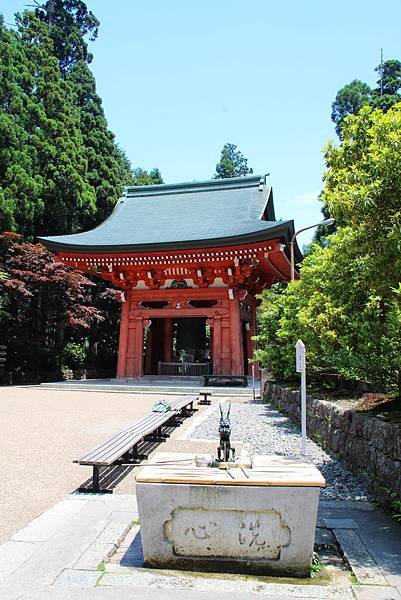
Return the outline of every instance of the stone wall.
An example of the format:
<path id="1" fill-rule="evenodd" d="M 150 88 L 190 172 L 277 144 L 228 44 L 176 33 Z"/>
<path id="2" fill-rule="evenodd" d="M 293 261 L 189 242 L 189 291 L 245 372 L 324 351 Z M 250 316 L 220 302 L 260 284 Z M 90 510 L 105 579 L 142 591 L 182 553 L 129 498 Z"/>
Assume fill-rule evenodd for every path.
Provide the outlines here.
<path id="1" fill-rule="evenodd" d="M 307 395 L 307 425 L 308 435 L 313 438 L 322 446 L 330 449 L 343 458 L 352 471 L 360 476 L 378 501 L 388 508 L 391 508 L 391 495 L 384 488 L 392 489 L 401 499 L 401 429 L 392 424 L 365 413 L 339 407 L 328 401 L 318 400 Z M 262 376 L 262 398 L 270 402 L 281 411 L 286 413 L 293 418 L 300 421 L 300 392 L 282 387 L 272 382 L 264 381 Z"/>

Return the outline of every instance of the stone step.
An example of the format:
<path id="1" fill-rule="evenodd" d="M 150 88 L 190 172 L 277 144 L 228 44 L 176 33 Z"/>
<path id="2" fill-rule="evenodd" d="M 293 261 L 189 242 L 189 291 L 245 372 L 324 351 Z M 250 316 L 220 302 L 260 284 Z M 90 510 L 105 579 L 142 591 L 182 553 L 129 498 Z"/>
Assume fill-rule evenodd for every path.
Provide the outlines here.
<path id="1" fill-rule="evenodd" d="M 153 383 L 135 385 L 127 383 L 117 384 L 111 383 L 93 383 L 87 380 L 81 381 L 70 381 L 62 382 L 42 383 L 41 386 L 48 389 L 65 390 L 75 390 L 86 391 L 107 392 L 153 394 L 198 394 L 203 387 L 202 384 L 197 385 L 191 384 L 187 385 L 174 383 L 157 384 Z M 252 396 L 252 387 L 243 388 L 239 387 L 210 387 L 206 389 L 216 396 L 243 396 L 247 397 Z M 259 395 L 259 384 L 255 389 L 256 395 Z"/>

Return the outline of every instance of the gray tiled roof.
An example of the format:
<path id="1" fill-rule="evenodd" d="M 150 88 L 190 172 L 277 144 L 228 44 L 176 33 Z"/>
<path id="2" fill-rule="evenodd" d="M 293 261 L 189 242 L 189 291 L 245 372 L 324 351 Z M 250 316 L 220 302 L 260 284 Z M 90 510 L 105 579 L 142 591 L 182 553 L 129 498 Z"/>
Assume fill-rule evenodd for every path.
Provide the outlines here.
<path id="1" fill-rule="evenodd" d="M 152 186 L 126 187 L 125 196 L 119 199 L 111 215 L 95 229 L 78 234 L 39 238 L 47 247 L 57 250 L 90 252 L 101 251 L 136 251 L 159 250 L 170 248 L 178 249 L 205 246 L 223 246 L 233 243 L 267 240 L 282 235 L 293 229 L 293 221 L 282 222 L 275 219 L 271 187 L 266 184 L 266 177 L 248 176 L 247 177 L 170 185 L 166 184 Z"/>

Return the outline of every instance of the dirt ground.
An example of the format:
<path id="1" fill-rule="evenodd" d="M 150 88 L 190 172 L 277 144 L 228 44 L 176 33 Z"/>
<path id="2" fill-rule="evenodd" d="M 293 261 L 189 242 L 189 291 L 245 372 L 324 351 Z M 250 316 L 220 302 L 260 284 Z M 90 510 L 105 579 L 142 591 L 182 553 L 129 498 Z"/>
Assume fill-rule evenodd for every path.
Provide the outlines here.
<path id="1" fill-rule="evenodd" d="M 73 460 L 136 420 L 149 413 L 156 400 L 161 399 L 172 401 L 182 396 L 178 395 L 147 394 L 46 389 L 39 386 L 0 387 L 0 409 L 2 432 L 0 439 L 0 543 L 5 541 L 34 518 L 52 506 L 67 494 L 75 491 L 82 486 L 91 486 L 92 467 L 73 464 Z M 216 430 L 216 441 L 189 440 L 187 433 L 204 417 L 203 412 L 213 410 L 208 406 L 200 406 L 195 402 L 196 411 L 192 417 L 185 419 L 181 426 L 168 431 L 171 435 L 165 444 L 146 443 L 139 451 L 148 453 L 150 462 L 157 451 L 173 452 L 210 453 L 216 449 L 218 434 Z M 115 493 L 133 493 L 135 489 L 135 475 L 138 467 L 107 467 L 101 474 L 101 487 L 110 489 Z M 252 400 L 250 395 L 244 398 L 218 397 L 211 404 L 224 401 L 245 402 Z"/>
<path id="2" fill-rule="evenodd" d="M 108 436 L 148 413 L 156 400 L 163 396 L 151 394 L 109 393 L 44 389 L 37 386 L 0 387 L 0 411 L 2 431 L 0 441 L 0 543 L 6 540 L 17 530 L 81 485 L 91 476 L 91 468 L 74 464 L 73 460 L 102 441 Z M 133 491 L 134 474 L 130 473 L 116 488 L 116 493 Z M 167 396 L 171 401 L 179 396 Z"/>

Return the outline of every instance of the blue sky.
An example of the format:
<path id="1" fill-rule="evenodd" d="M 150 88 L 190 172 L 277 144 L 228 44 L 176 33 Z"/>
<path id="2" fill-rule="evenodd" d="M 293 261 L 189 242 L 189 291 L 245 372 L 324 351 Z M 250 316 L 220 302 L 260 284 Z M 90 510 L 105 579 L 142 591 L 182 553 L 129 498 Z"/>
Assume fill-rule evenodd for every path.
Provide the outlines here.
<path id="1" fill-rule="evenodd" d="M 166 182 L 210 179 L 225 142 L 236 144 L 257 174 L 269 173 L 273 187 L 277 218 L 294 218 L 299 229 L 322 219 L 317 195 L 321 189 L 324 166 L 322 149 L 329 138 L 336 138 L 330 118 L 331 104 L 339 88 L 356 77 L 373 85 L 376 79 L 374 68 L 380 62 L 380 47 L 384 52 L 384 58 L 401 58 L 401 0 L 386 0 L 379 4 L 370 0 L 326 2 L 322 0 L 284 0 L 280 2 L 265 0 L 228 0 L 212 1 L 156 0 L 152 2 L 96 0 L 86 1 L 101 23 L 98 40 L 91 46 L 95 57 L 92 66 L 110 127 L 134 166 L 145 168 L 159 167 Z M 17 0 L 0 0 L 0 10 L 10 23 L 15 11 L 23 9 L 28 3 Z M 299 237 L 300 245 L 307 243 L 312 234 L 308 233 Z"/>

